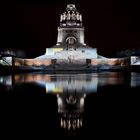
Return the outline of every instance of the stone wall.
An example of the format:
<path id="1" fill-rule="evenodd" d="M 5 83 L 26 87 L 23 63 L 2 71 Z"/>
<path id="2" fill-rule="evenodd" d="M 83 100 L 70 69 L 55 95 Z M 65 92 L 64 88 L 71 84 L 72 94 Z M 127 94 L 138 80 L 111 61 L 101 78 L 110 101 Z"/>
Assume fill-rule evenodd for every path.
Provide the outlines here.
<path id="1" fill-rule="evenodd" d="M 48 66 L 52 64 L 52 60 L 50 59 L 45 60 L 41 60 L 27 59 L 23 59 L 15 58 L 14 61 L 15 66 Z"/>
<path id="2" fill-rule="evenodd" d="M 86 65 L 99 66 L 103 65 L 116 66 L 129 66 L 130 64 L 130 58 L 117 58 L 105 59 L 99 58 L 101 59 L 41 59 L 43 60 L 37 59 L 26 59 L 14 58 L 14 65 L 17 66 L 48 66 L 57 64 L 60 65 Z M 132 57 L 131 60 L 132 62 Z"/>
<path id="3" fill-rule="evenodd" d="M 130 59 L 128 58 L 113 58 L 109 59 L 92 59 L 91 61 L 91 65 L 97 66 L 100 65 L 104 65 L 115 66 L 119 65 L 122 66 L 126 66 L 130 65 Z"/>
<path id="4" fill-rule="evenodd" d="M 65 65 L 65 64 L 69 65 L 67 64 L 72 65 L 85 65 L 86 63 L 86 59 L 77 59 L 79 60 L 72 59 L 74 60 L 70 59 L 65 60 L 67 59 L 56 59 L 56 64 L 61 65 Z"/>

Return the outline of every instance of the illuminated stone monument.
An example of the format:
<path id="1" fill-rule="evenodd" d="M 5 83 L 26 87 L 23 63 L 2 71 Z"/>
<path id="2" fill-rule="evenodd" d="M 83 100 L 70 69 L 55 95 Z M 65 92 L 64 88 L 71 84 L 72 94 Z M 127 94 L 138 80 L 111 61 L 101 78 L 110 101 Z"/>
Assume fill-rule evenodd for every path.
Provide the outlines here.
<path id="1" fill-rule="evenodd" d="M 61 65 L 66 64 L 70 65 L 71 64 L 77 64 L 75 65 L 81 64 L 85 64 L 87 59 L 97 59 L 97 52 L 96 48 L 92 48 L 88 46 L 85 44 L 84 35 L 84 28 L 82 22 L 82 16 L 77 10 L 74 4 L 69 4 L 63 14 L 60 15 L 60 25 L 58 28 L 57 44 L 55 46 L 51 48 L 47 48 L 46 51 L 45 55 L 36 58 L 34 58 L 38 60 L 51 59 L 56 59 L 56 63 Z"/>
<path id="2" fill-rule="evenodd" d="M 133 65 L 132 60 L 130 65 L 130 59 L 132 58 L 107 58 L 97 54 L 97 49 L 86 45 L 85 40 L 84 27 L 82 21 L 82 16 L 77 10 L 74 4 L 68 4 L 64 13 L 60 15 L 60 24 L 58 28 L 57 42 L 54 46 L 50 48 L 46 48 L 46 50 L 45 54 L 40 56 L 33 59 L 26 59 L 14 58 L 4 57 L 0 56 L 0 64 L 3 65 L 15 66 L 17 69 L 30 70 L 88 70 L 105 70 L 116 69 Z"/>

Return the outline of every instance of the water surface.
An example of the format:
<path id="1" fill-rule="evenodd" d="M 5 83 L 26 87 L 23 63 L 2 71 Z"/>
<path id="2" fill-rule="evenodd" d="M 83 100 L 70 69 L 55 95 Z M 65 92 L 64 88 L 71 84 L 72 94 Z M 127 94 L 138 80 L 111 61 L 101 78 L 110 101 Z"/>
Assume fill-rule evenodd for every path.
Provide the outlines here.
<path id="1" fill-rule="evenodd" d="M 138 118 L 137 110 L 140 102 L 135 102 L 132 104 L 133 99 L 131 98 L 135 97 L 139 98 L 140 92 L 140 73 L 130 72 L 132 73 L 110 72 L 101 72 L 99 73 L 84 73 L 58 74 L 36 73 L 29 73 L 13 75 L 0 75 L 0 97 L 6 97 L 7 102 L 11 101 L 9 106 L 6 108 L 8 115 L 13 116 L 16 122 L 19 119 L 17 127 L 26 126 L 28 125 L 30 127 L 26 127 L 26 130 L 35 128 L 36 130 L 40 129 L 35 124 L 42 125 L 45 127 L 46 131 L 52 132 L 58 135 L 83 135 L 92 134 L 93 131 L 103 131 L 107 129 L 106 125 L 107 126 L 114 128 L 121 126 L 125 128 L 128 126 L 127 118 L 129 118 L 129 125 L 133 117 L 130 117 L 130 114 Z M 8 119 L 8 125 L 12 123 L 13 125 L 13 121 Z M 11 113 L 12 112 L 16 112 L 18 116 Z M 23 116 L 26 115 L 25 119 Z M 25 120 L 25 123 L 22 121 Z M 23 120 L 20 118 L 24 118 Z M 123 123 L 119 122 L 123 121 Z"/>

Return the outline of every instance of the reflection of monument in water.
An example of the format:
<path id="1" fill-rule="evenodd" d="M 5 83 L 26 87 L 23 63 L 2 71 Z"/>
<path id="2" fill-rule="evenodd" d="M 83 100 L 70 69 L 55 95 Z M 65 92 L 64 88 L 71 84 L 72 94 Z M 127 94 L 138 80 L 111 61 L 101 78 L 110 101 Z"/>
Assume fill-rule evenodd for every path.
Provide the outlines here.
<path id="1" fill-rule="evenodd" d="M 114 85 L 121 84 L 125 83 L 125 77 L 122 76 L 121 73 L 117 73 L 111 72 L 113 73 L 103 73 L 83 74 L 42 74 L 36 73 L 22 74 L 10 76 L 1 76 L 0 79 L 0 85 L 5 85 L 6 90 L 12 90 L 17 88 L 15 87 L 19 87 L 19 85 L 31 83 L 35 86 L 43 87 L 45 90 L 44 89 L 44 94 L 49 95 L 56 95 L 57 99 L 59 118 L 60 116 L 60 126 L 68 130 L 73 130 L 81 128 L 83 124 L 82 122 L 84 111 L 84 107 L 85 101 L 89 94 L 98 94 L 98 91 L 100 87 L 107 85 Z M 134 86 L 139 84 L 140 86 L 140 83 L 134 83 L 140 80 L 135 81 L 137 80 L 133 77 L 135 77 L 135 73 L 132 73 L 131 78 L 130 84 L 134 84 L 131 86 L 135 87 Z"/>
<path id="2" fill-rule="evenodd" d="M 64 95 L 58 94 L 57 94 L 58 110 L 58 112 L 60 116 L 60 123 L 61 127 L 69 130 L 72 129 L 78 129 L 82 127 L 82 117 L 84 110 L 84 102 L 86 95 L 87 94 L 81 93 L 82 94 L 72 93 L 73 94 L 67 93 L 69 94 L 62 94 Z"/>
<path id="3" fill-rule="evenodd" d="M 36 74 L 32 73 L 30 74 L 25 74 L 10 76 L 4 76 L 0 77 L 1 84 L 3 84 L 7 85 L 7 90 L 11 90 L 16 87 L 16 85 L 27 83 L 36 83 L 40 86 L 43 86 L 46 90 L 46 94 L 56 94 L 57 98 L 58 109 L 58 113 L 60 118 L 60 126 L 65 129 L 70 130 L 74 130 L 79 129 L 82 127 L 83 123 L 82 119 L 84 111 L 84 105 L 85 99 L 87 94 L 92 93 L 96 93 L 97 91 L 97 78 L 96 74 L 91 77 L 90 75 L 84 74 L 60 74 L 56 75 L 42 74 Z"/>

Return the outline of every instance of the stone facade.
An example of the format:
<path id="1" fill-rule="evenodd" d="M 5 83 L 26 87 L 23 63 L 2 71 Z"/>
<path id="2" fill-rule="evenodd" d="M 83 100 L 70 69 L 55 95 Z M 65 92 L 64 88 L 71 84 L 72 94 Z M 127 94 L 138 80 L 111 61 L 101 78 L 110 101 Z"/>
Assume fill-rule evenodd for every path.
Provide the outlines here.
<path id="1" fill-rule="evenodd" d="M 85 64 L 86 66 L 87 59 L 97 59 L 97 50 L 96 48 L 92 48 L 88 46 L 85 44 L 84 35 L 84 28 L 82 22 L 82 16 L 77 10 L 74 4 L 69 4 L 63 14 L 60 15 L 60 24 L 58 28 L 58 31 L 57 42 L 55 46 L 51 48 L 47 48 L 46 51 L 45 55 L 35 58 L 35 60 L 39 60 L 42 61 L 45 59 L 56 59 L 56 64 L 61 65 L 67 64 L 68 65 L 72 65 L 70 64 L 77 65 L 81 65 Z"/>
<path id="2" fill-rule="evenodd" d="M 60 24 L 58 28 L 57 42 L 54 46 L 50 48 L 46 48 L 46 50 L 45 54 L 40 56 L 33 59 L 27 59 L 13 58 L 12 63 L 12 65 L 19 66 L 30 66 L 39 67 L 41 66 L 46 67 L 50 66 L 52 67 L 56 65 L 57 65 L 57 69 L 60 65 L 63 71 L 63 67 L 64 65 L 66 69 L 70 69 L 76 66 L 79 70 L 81 65 L 82 66 L 83 66 L 91 68 L 95 67 L 99 67 L 104 66 L 102 67 L 110 66 L 107 68 L 114 66 L 124 66 L 135 65 L 139 65 L 139 59 L 135 57 L 127 58 L 112 58 L 112 59 L 101 56 L 97 54 L 97 49 L 95 48 L 89 47 L 85 42 L 84 31 L 84 27 L 82 21 L 82 16 L 77 10 L 74 4 L 68 4 L 64 13 L 60 15 Z M 4 60 L 0 61 L 1 64 L 5 64 Z M 8 58 L 5 59 L 8 60 Z M 137 62 L 134 61 L 138 60 L 137 61 Z"/>

